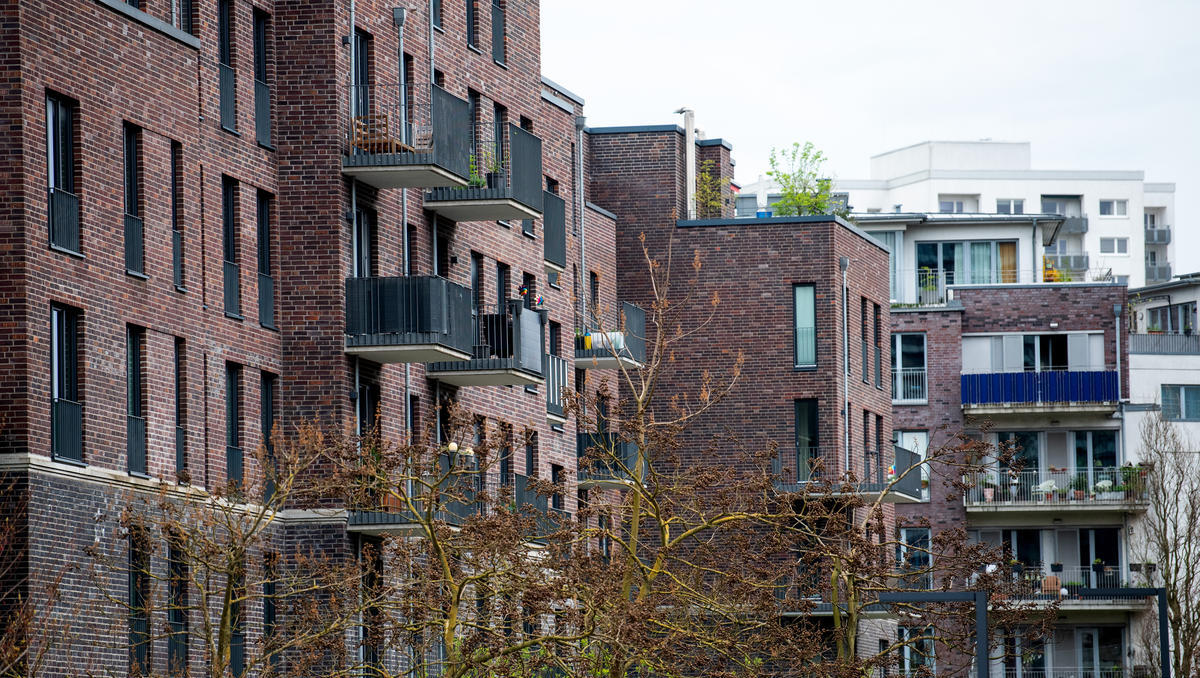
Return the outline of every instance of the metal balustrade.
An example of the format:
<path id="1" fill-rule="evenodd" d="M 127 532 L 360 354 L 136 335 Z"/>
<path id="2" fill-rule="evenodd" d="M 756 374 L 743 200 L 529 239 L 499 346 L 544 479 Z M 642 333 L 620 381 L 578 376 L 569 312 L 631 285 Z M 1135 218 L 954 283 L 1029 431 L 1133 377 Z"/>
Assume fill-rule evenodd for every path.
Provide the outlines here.
<path id="1" fill-rule="evenodd" d="M 820 491 L 826 481 L 832 484 L 834 491 L 842 490 L 860 494 L 890 494 L 892 500 L 920 501 L 922 492 L 922 476 L 920 469 L 908 470 L 922 462 L 916 454 L 904 448 L 893 446 L 881 449 L 852 447 L 850 451 L 850 470 L 846 470 L 846 450 L 841 445 L 782 449 L 773 461 L 772 472 L 777 476 L 776 485 L 780 490 L 789 492 Z"/>
<path id="2" fill-rule="evenodd" d="M 1171 230 L 1169 226 L 1160 225 L 1153 228 L 1146 227 L 1144 231 L 1145 237 L 1145 244 L 1150 245 L 1165 245 L 1171 243 Z"/>
<path id="3" fill-rule="evenodd" d="M 124 257 L 126 272 L 144 276 L 144 223 L 142 219 L 129 214 L 124 214 Z"/>
<path id="4" fill-rule="evenodd" d="M 51 186 L 48 190 L 48 209 L 49 237 L 51 245 L 68 251 L 77 253 L 81 252 L 80 221 L 80 209 L 79 198 L 74 194 Z"/>
<path id="5" fill-rule="evenodd" d="M 490 124 L 479 123 L 475 127 L 472 150 L 469 155 L 468 186 L 459 188 L 435 188 L 425 194 L 425 207 L 457 221 L 500 220 L 535 218 L 542 215 L 544 194 L 542 187 L 542 142 L 538 137 L 510 123 L 503 131 Z M 503 136 L 497 144 L 497 132 L 502 132 Z"/>
<path id="6" fill-rule="evenodd" d="M 546 401 L 547 413 L 561 418 L 565 416 L 563 389 L 567 387 L 567 360 L 559 356 L 544 354 L 543 373 L 546 379 Z"/>
<path id="7" fill-rule="evenodd" d="M 1170 264 L 1151 265 L 1147 264 L 1145 268 L 1145 277 L 1147 283 L 1154 282 L 1165 282 L 1172 280 L 1172 268 Z"/>
<path id="8" fill-rule="evenodd" d="M 236 74 L 233 68 L 224 64 L 218 64 L 219 78 L 219 98 L 220 120 L 221 126 L 230 131 L 236 131 Z"/>
<path id="9" fill-rule="evenodd" d="M 927 373 L 926 368 L 904 368 L 892 371 L 892 399 L 894 403 L 919 403 L 927 401 Z"/>
<path id="10" fill-rule="evenodd" d="M 630 474 L 636 471 L 638 460 L 638 449 L 635 443 L 623 440 L 618 433 L 605 431 L 599 432 L 577 432 L 577 446 L 578 480 L 581 485 L 598 484 L 621 484 L 632 481 Z M 648 464 L 643 463 L 642 474 L 644 479 L 649 470 Z"/>
<path id="11" fill-rule="evenodd" d="M 1013 584 L 1011 595 L 1017 599 L 1028 600 L 1055 601 L 1063 605 L 1096 607 L 1103 606 L 1137 604 L 1147 600 L 1144 596 L 1110 596 L 1100 597 L 1081 594 L 1086 589 L 1115 589 L 1126 588 L 1128 583 L 1120 565 L 1109 563 L 1081 565 L 1075 564 L 1026 563 L 1001 566 L 1009 569 Z"/>
<path id="12" fill-rule="evenodd" d="M 1028 469 L 1017 471 L 1000 470 L 976 475 L 968 479 L 970 486 L 964 495 L 964 501 L 967 506 L 997 507 L 1006 506 L 1040 506 L 1053 510 L 1065 510 L 1089 506 L 1118 505 L 1147 502 L 1146 469 L 1134 466 L 1110 467 L 1079 469 Z"/>
<path id="13" fill-rule="evenodd" d="M 544 260 L 549 267 L 562 272 L 566 267 L 566 218 L 565 201 L 553 193 L 543 192 L 543 238 Z"/>
<path id="14" fill-rule="evenodd" d="M 346 135 L 347 151 L 343 158 L 343 172 L 379 188 L 428 188 L 465 185 L 470 177 L 471 125 L 469 104 L 435 85 L 416 83 L 394 84 L 351 85 L 349 92 L 354 110 L 349 119 Z"/>
<path id="15" fill-rule="evenodd" d="M 272 146 L 271 125 L 271 86 L 255 78 L 255 118 L 256 140 L 258 144 L 268 147 Z"/>
<path id="16" fill-rule="evenodd" d="M 640 306 L 622 301 L 615 310 L 603 309 L 589 309 L 590 318 L 584 320 L 585 332 L 576 338 L 575 347 L 576 368 L 614 369 L 621 364 L 636 366 L 646 362 L 646 325 L 645 312 Z"/>
<path id="17" fill-rule="evenodd" d="M 240 268 L 238 264 L 228 261 L 223 261 L 223 297 L 225 314 L 235 317 L 241 317 L 240 272 Z"/>
<path id="18" fill-rule="evenodd" d="M 511 300 L 502 306 L 481 306 L 475 309 L 472 319 L 472 344 L 469 359 L 455 362 L 431 362 L 428 368 L 431 375 L 436 374 L 438 379 L 458 385 L 541 384 L 545 338 L 540 311 L 526 308 L 521 301 Z"/>
<path id="19" fill-rule="evenodd" d="M 51 440 L 53 453 L 55 457 L 78 461 L 82 461 L 82 407 L 80 403 L 59 398 L 54 398 L 51 405 Z"/>
<path id="20" fill-rule="evenodd" d="M 1183 355 L 1200 355 L 1200 335 L 1192 334 L 1133 334 L 1129 335 L 1129 353 L 1134 354 Z"/>
<path id="21" fill-rule="evenodd" d="M 127 461 L 129 473 L 143 475 L 147 474 L 147 423 L 145 417 L 127 415 Z"/>
<path id="22" fill-rule="evenodd" d="M 1105 404 L 1118 402 L 1118 373 L 1113 369 L 1092 370 L 1045 370 L 1037 371 L 966 373 L 961 375 L 961 401 L 964 408 L 979 406 Z"/>

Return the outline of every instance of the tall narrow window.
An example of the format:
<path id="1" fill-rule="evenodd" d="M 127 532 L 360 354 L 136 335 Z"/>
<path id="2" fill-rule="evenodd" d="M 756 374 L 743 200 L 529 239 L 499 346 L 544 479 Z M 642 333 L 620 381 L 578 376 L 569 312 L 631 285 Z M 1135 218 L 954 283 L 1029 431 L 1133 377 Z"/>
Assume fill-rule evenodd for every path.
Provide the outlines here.
<path id="1" fill-rule="evenodd" d="M 380 540 L 363 538 L 359 545 L 359 558 L 362 575 L 361 584 L 361 599 L 368 604 L 362 615 L 362 624 L 360 628 L 362 660 L 364 666 L 374 669 L 363 672 L 366 675 L 383 675 L 382 662 L 384 655 L 383 641 L 385 620 L 383 610 L 373 602 L 380 599 L 384 581 L 383 544 Z"/>
<path id="2" fill-rule="evenodd" d="M 527 272 L 522 274 L 522 287 L 520 293 L 526 308 L 534 309 L 536 305 L 537 290 L 536 277 L 532 274 Z"/>
<path id="3" fill-rule="evenodd" d="M 511 430 L 502 427 L 500 431 L 501 438 L 498 442 L 499 474 L 499 481 L 502 486 L 510 486 L 513 482 L 513 458 L 512 449 Z"/>
<path id="4" fill-rule="evenodd" d="M 893 379 L 893 402 L 924 402 L 927 398 L 926 359 L 926 346 L 925 335 L 921 333 L 898 333 L 893 335 L 892 363 Z"/>
<path id="5" fill-rule="evenodd" d="M 264 327 L 275 329 L 275 306 L 274 302 L 275 288 L 272 272 L 272 233 L 271 224 L 273 200 L 271 194 L 259 190 L 257 204 L 257 266 L 259 323 Z"/>
<path id="6" fill-rule="evenodd" d="M 477 14 L 478 6 L 478 0 L 465 0 L 466 8 L 466 24 L 467 42 L 470 47 L 478 47 L 478 19 Z"/>
<path id="7" fill-rule="evenodd" d="M 508 165 L 505 148 L 507 123 L 507 107 L 497 103 L 493 103 L 493 147 L 490 151 L 486 171 L 491 175 L 502 177 Z M 506 180 L 501 178 L 498 185 L 493 183 L 493 187 L 499 187 L 505 185 Z"/>
<path id="8" fill-rule="evenodd" d="M 245 599 L 245 561 L 237 561 L 229 575 L 234 580 L 233 595 L 234 599 L 230 606 L 231 628 L 229 644 L 229 668 L 233 678 L 241 678 L 245 673 L 245 628 L 246 622 L 244 605 L 241 601 Z"/>
<path id="9" fill-rule="evenodd" d="M 882 339 L 881 306 L 878 304 L 873 304 L 873 327 L 875 358 L 875 385 L 877 389 L 883 389 L 882 374 Z"/>
<path id="10" fill-rule="evenodd" d="M 177 0 L 177 3 L 172 3 L 176 6 L 175 25 L 183 31 L 189 34 L 194 34 L 194 15 L 193 0 Z"/>
<path id="11" fill-rule="evenodd" d="M 498 312 L 503 312 L 509 297 L 509 283 L 511 276 L 510 266 L 501 262 L 497 262 L 496 273 Z"/>
<path id="12" fill-rule="evenodd" d="M 46 127 L 48 168 L 48 217 L 50 246 L 77 254 L 81 252 L 79 213 L 79 200 L 76 194 L 75 181 L 76 152 L 74 138 L 74 118 L 76 103 L 56 94 L 47 94 L 46 103 L 47 123 Z"/>
<path id="13" fill-rule="evenodd" d="M 795 403 L 795 455 L 794 464 L 785 465 L 785 476 L 791 471 L 797 482 L 809 481 L 813 476 L 814 464 L 820 455 L 819 444 L 818 401 L 814 399 L 797 399 Z M 791 469 L 786 468 L 791 465 Z"/>
<path id="14" fill-rule="evenodd" d="M 147 472 L 147 439 L 146 420 L 144 416 L 144 401 L 145 395 L 143 373 L 145 338 L 145 330 L 139 326 L 128 325 L 126 334 L 127 344 L 127 455 L 128 471 L 132 474 L 144 476 Z"/>
<path id="15" fill-rule="evenodd" d="M 125 267 L 128 274 L 144 276 L 144 225 L 141 213 L 141 129 L 126 122 L 123 127 L 124 229 L 125 253 Z"/>
<path id="16" fill-rule="evenodd" d="M 150 607 L 152 577 L 149 538 L 145 528 L 137 526 L 129 531 L 129 655 L 130 675 L 137 676 L 150 675 L 151 662 Z"/>
<path id="17" fill-rule="evenodd" d="M 226 363 L 225 380 L 226 409 L 225 416 L 226 440 L 226 471 L 227 479 L 230 484 L 241 486 L 243 478 L 243 456 L 241 426 L 241 385 L 242 367 L 234 362 Z"/>
<path id="18" fill-rule="evenodd" d="M 486 163 L 482 157 L 483 142 L 480 137 L 482 128 L 481 95 L 476 91 L 468 88 L 468 110 L 470 121 L 470 151 L 474 164 L 471 179 L 481 181 L 486 169 Z"/>
<path id="19" fill-rule="evenodd" d="M 175 434 L 175 467 L 177 474 L 187 469 L 186 444 L 187 392 L 186 363 L 186 347 L 185 340 L 181 338 L 176 338 L 174 344 L 174 400 Z"/>
<path id="20" fill-rule="evenodd" d="M 525 471 L 526 477 L 531 478 L 537 477 L 536 460 L 537 436 L 537 432 L 527 430 L 525 436 Z"/>
<path id="21" fill-rule="evenodd" d="M 56 305 L 51 307 L 51 424 L 51 443 L 54 457 L 82 462 L 82 407 L 80 396 L 78 368 L 78 349 L 79 311 L 69 307 Z"/>
<path id="22" fill-rule="evenodd" d="M 277 376 L 264 370 L 261 374 L 260 389 L 260 427 L 263 446 L 266 453 L 267 468 L 263 468 L 264 478 L 264 500 L 268 503 L 274 498 L 275 490 L 274 442 L 273 437 L 276 419 L 275 404 L 276 400 Z"/>
<path id="23" fill-rule="evenodd" d="M 492 53 L 494 61 L 501 64 L 506 63 L 506 13 L 504 4 L 504 0 L 492 0 Z"/>
<path id="24" fill-rule="evenodd" d="M 813 285 L 795 285 L 793 289 L 794 293 L 794 314 L 795 330 L 794 339 L 795 345 L 794 366 L 798 368 L 810 368 L 816 366 L 816 329 L 815 306 L 815 293 Z"/>
<path id="25" fill-rule="evenodd" d="M 188 588 L 190 576 L 186 553 L 186 545 L 181 534 L 168 535 L 168 597 L 167 601 L 168 641 L 168 676 L 188 676 Z"/>
<path id="26" fill-rule="evenodd" d="M 474 310 L 477 314 L 484 303 L 484 286 L 483 257 L 480 253 L 472 251 L 470 255 L 470 274 L 472 298 Z"/>
<path id="27" fill-rule="evenodd" d="M 589 303 L 590 307 L 588 320 L 595 321 L 600 311 L 599 306 L 599 297 L 600 283 L 599 274 L 594 271 L 589 271 Z"/>
<path id="28" fill-rule="evenodd" d="M 268 82 L 268 62 L 269 28 L 270 16 L 266 13 L 256 9 L 253 16 L 255 99 L 256 142 L 265 147 L 271 147 L 271 88 Z"/>
<path id="29" fill-rule="evenodd" d="M 278 627 L 277 616 L 277 600 L 278 590 L 277 583 L 279 576 L 279 553 L 270 551 L 264 554 L 263 580 L 262 584 L 263 650 L 268 656 L 268 664 L 274 668 L 277 675 L 280 662 L 280 655 L 277 648 L 277 640 L 275 636 Z"/>
<path id="30" fill-rule="evenodd" d="M 233 29 L 234 23 L 233 0 L 218 0 L 218 60 L 220 107 L 220 125 L 228 131 L 236 132 L 236 82 L 233 64 L 234 50 Z"/>
<path id="31" fill-rule="evenodd" d="M 439 29 L 443 28 L 443 15 L 442 0 L 431 0 L 430 4 L 430 8 L 432 15 L 432 22 L 435 28 Z"/>
<path id="32" fill-rule="evenodd" d="M 224 305 L 225 315 L 241 319 L 240 302 L 240 266 L 238 262 L 239 248 L 237 222 L 237 204 L 238 192 L 237 181 L 229 177 L 222 177 L 222 222 Z"/>
<path id="33" fill-rule="evenodd" d="M 355 277 L 371 277 L 374 273 L 376 265 L 376 216 L 375 211 L 365 207 L 359 207 L 355 213 L 355 225 L 353 235 L 353 248 L 355 253 L 353 275 Z"/>
<path id="34" fill-rule="evenodd" d="M 565 510 L 563 489 L 565 480 L 563 466 L 556 464 L 551 464 L 551 481 L 555 486 L 555 490 L 551 497 L 551 507 L 556 510 L 561 511 Z"/>
<path id="35" fill-rule="evenodd" d="M 862 379 L 863 383 L 869 383 L 869 373 L 868 320 L 868 314 L 869 302 L 865 297 L 861 297 L 860 302 L 861 345 L 861 357 Z"/>
<path id="36" fill-rule="evenodd" d="M 172 263 L 174 284 L 177 290 L 184 291 L 184 241 L 183 202 L 182 188 L 183 182 L 183 156 L 182 145 L 178 142 L 171 141 L 171 172 L 170 187 L 172 242 Z"/>
<path id="37" fill-rule="evenodd" d="M 356 29 L 354 35 L 354 62 L 353 79 L 354 91 L 353 96 L 354 110 L 353 115 L 358 116 L 370 115 L 372 111 L 371 72 L 372 36 L 368 33 L 360 29 Z"/>

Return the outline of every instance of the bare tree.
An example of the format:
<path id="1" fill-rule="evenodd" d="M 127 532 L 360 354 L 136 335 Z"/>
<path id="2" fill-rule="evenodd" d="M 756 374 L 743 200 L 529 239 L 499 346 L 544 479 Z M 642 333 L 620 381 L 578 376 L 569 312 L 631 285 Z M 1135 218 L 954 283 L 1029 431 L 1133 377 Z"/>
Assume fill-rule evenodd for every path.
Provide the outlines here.
<path id="1" fill-rule="evenodd" d="M 1132 546 L 1135 561 L 1154 564 L 1154 571 L 1144 565 L 1142 576 L 1151 586 L 1165 586 L 1170 633 L 1172 676 L 1194 676 L 1200 669 L 1200 534 L 1197 530 L 1200 520 L 1200 454 L 1174 424 L 1165 419 L 1158 410 L 1145 417 L 1140 426 L 1141 458 L 1149 507 L 1138 523 Z M 1157 629 L 1149 629 L 1147 640 L 1153 641 L 1144 648 L 1150 657 L 1157 654 Z M 1134 482 L 1142 482 L 1142 473 L 1128 479 Z"/>

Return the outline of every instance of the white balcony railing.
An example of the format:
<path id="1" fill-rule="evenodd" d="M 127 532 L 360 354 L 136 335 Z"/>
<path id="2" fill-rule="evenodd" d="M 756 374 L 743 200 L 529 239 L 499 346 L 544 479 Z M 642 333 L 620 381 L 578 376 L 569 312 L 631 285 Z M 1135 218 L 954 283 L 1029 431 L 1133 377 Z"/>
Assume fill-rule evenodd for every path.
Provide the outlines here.
<path id="1" fill-rule="evenodd" d="M 1139 467 L 1099 467 L 1088 469 L 1076 469 L 1003 471 L 981 474 L 975 477 L 964 497 L 966 506 L 1037 505 L 1061 509 L 1077 508 L 1089 505 L 1117 505 L 1129 502 L 1144 502 L 1146 498 L 1145 471 Z"/>
<path id="2" fill-rule="evenodd" d="M 927 399 L 927 379 L 926 368 L 904 368 L 892 371 L 892 399 L 894 403 L 924 403 Z"/>

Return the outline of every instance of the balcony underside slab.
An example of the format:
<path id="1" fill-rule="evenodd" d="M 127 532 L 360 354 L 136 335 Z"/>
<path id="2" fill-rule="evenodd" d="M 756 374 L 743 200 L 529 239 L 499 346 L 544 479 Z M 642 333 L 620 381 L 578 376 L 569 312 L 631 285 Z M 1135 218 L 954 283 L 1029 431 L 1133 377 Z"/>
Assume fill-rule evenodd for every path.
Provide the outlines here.
<path id="1" fill-rule="evenodd" d="M 361 182 L 381 189 L 402 188 L 462 187 L 468 182 L 436 164 L 357 165 L 349 163 L 343 163 L 343 174 L 354 178 Z"/>
<path id="2" fill-rule="evenodd" d="M 389 343 L 386 338 L 370 337 L 368 342 L 366 337 L 347 337 L 345 351 L 348 355 L 355 355 L 380 364 L 417 363 L 424 363 L 446 361 L 465 361 L 471 358 L 470 354 L 435 342 Z"/>
<path id="3" fill-rule="evenodd" d="M 425 203 L 425 208 L 454 221 L 465 222 L 469 221 L 512 220 L 535 219 L 541 217 L 540 213 L 511 198 L 491 198 L 485 199 L 450 200 Z"/>
<path id="4" fill-rule="evenodd" d="M 1025 403 L 1003 404 L 963 404 L 962 408 L 965 413 L 977 416 L 996 416 L 1041 414 L 1087 414 L 1091 415 L 1100 414 L 1109 415 L 1115 412 L 1117 408 L 1117 402 L 1097 402 L 1093 403 Z"/>

